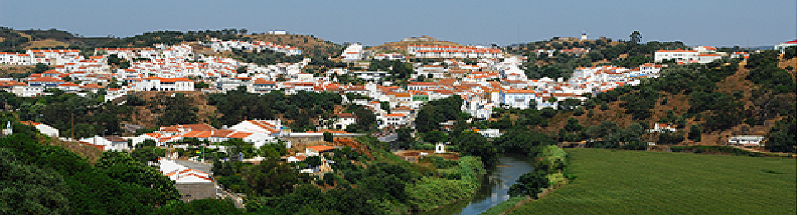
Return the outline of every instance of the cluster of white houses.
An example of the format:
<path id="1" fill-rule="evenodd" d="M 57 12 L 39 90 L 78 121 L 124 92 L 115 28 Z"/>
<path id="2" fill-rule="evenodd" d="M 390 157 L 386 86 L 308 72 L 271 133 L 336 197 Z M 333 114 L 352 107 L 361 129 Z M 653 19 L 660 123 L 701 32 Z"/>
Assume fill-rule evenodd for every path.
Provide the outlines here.
<path id="1" fill-rule="evenodd" d="M 270 42 L 258 41 L 238 41 L 234 40 L 228 41 L 223 41 L 216 38 L 210 38 L 208 42 L 203 42 L 200 44 L 211 47 L 215 52 L 224 51 L 230 51 L 233 49 L 245 50 L 250 51 L 260 52 L 266 50 L 270 50 L 276 52 L 284 53 L 287 55 L 299 55 L 303 53 L 300 49 L 286 45 L 282 45 L 274 44 Z"/>

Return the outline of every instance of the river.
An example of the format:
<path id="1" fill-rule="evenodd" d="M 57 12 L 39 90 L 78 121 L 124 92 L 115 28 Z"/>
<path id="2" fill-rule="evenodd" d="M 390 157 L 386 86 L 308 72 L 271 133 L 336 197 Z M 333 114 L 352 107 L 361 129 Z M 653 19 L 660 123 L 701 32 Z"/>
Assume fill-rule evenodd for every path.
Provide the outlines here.
<path id="1" fill-rule="evenodd" d="M 488 174 L 484 177 L 480 188 L 473 198 L 466 200 L 462 200 L 430 211 L 418 213 L 422 215 L 472 215 L 479 214 L 500 203 L 510 198 L 507 192 L 510 187 L 515 184 L 518 177 L 533 170 L 534 166 L 533 159 L 523 155 L 509 154 L 500 155 L 498 164 L 490 170 L 487 170 Z"/>

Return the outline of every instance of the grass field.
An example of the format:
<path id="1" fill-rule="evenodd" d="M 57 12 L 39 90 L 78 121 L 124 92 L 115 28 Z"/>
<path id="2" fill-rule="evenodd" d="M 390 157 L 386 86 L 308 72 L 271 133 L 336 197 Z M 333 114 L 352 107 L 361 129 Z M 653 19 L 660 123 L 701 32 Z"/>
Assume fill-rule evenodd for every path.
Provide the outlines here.
<path id="1" fill-rule="evenodd" d="M 512 214 L 761 214 L 797 214 L 797 164 L 795 159 L 694 154 L 594 149 L 566 149 L 571 158 L 569 171 L 577 176 L 573 183 L 560 188 L 539 200 L 533 201 L 516 209 Z"/>

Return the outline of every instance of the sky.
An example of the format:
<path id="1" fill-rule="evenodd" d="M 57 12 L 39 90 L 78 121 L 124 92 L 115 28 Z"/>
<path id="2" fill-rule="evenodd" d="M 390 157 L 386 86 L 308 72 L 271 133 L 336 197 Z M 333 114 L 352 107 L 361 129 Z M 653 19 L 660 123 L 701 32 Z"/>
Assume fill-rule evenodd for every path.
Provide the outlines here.
<path id="1" fill-rule="evenodd" d="M 772 45 L 797 38 L 797 0 L 746 1 L 742 0 L 684 0 L 662 1 L 627 0 L 604 1 L 546 0 L 507 1 L 503 0 L 487 1 L 470 0 L 452 1 L 415 0 L 395 1 L 378 0 L 356 1 L 323 1 L 303 0 L 281 1 L 215 1 L 211 0 L 121 1 L 95 0 L 46 1 L 42 0 L 0 0 L 0 25 L 18 30 L 55 28 L 88 37 L 101 36 L 128 37 L 146 32 L 162 30 L 215 30 L 229 28 L 246 29 L 251 33 L 261 33 L 272 30 L 286 30 L 293 34 L 310 35 L 337 43 L 356 42 L 371 46 L 424 35 L 468 45 L 504 45 L 544 40 L 556 37 L 579 37 L 583 31 L 591 38 L 603 37 L 627 40 L 633 31 L 639 31 L 643 41 L 682 41 L 688 45 L 733 46 L 751 46 Z"/>

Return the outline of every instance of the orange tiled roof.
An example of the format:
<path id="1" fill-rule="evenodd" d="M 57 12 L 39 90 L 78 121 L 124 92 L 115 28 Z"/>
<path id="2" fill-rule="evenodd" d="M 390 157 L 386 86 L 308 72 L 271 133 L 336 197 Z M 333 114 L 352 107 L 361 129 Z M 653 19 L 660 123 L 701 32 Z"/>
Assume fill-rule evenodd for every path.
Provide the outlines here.
<path id="1" fill-rule="evenodd" d="M 331 146 L 319 145 L 321 146 L 310 146 L 306 148 L 313 150 L 314 150 L 318 152 L 322 152 L 334 149 L 336 148 Z"/>

